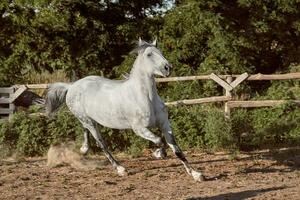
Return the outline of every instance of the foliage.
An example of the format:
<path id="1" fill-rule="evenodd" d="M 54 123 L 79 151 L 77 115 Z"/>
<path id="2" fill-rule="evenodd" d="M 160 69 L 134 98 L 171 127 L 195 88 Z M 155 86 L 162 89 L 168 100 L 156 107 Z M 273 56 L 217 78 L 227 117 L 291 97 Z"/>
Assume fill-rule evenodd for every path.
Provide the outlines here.
<path id="1" fill-rule="evenodd" d="M 155 8 L 158 6 L 163 7 L 165 2 L 161 0 L 145 0 L 141 3 L 139 0 L 117 1 L 73 0 L 75 1 L 63 0 L 34 0 L 30 1 L 1 1 L 0 6 L 0 86 L 24 82 L 23 76 L 34 71 L 40 72 L 44 70 L 52 72 L 58 69 L 64 70 L 70 77 L 73 72 L 75 72 L 77 79 L 92 73 L 110 75 L 112 67 L 121 63 L 123 59 L 123 55 L 128 53 L 132 45 L 132 41 L 136 40 L 138 36 L 149 37 L 149 33 L 154 34 L 161 21 L 159 17 L 154 17 L 162 11 Z M 154 16 L 151 18 L 147 18 L 148 15 Z"/>
<path id="2" fill-rule="evenodd" d="M 173 76 L 197 75 L 202 74 L 209 74 L 213 72 L 219 74 L 240 74 L 245 72 L 252 73 L 264 73 L 269 74 L 277 72 L 287 72 L 290 66 L 295 65 L 299 65 L 300 60 L 299 51 L 300 42 L 299 38 L 300 30 L 300 2 L 295 0 L 289 1 L 274 0 L 266 1 L 239 0 L 235 1 L 215 0 L 210 1 L 198 0 L 181 0 L 176 2 L 176 6 L 168 13 L 164 17 L 164 22 L 162 30 L 160 32 L 161 47 L 167 57 L 174 66 Z M 249 83 L 247 87 L 254 96 L 257 92 L 264 92 L 271 84 L 267 81 L 263 82 L 255 82 Z M 216 93 L 219 91 L 214 88 L 206 87 L 212 92 Z M 202 88 L 209 83 L 204 83 Z M 187 91 L 192 94 L 192 90 Z"/>
<path id="3" fill-rule="evenodd" d="M 1 143 L 9 144 L 10 148 L 11 148 L 22 154 L 31 156 L 32 155 L 41 155 L 47 151 L 50 145 L 60 142 L 71 140 L 75 140 L 77 135 L 81 132 L 80 128 L 74 119 L 71 115 L 67 115 L 65 111 L 62 111 L 58 114 L 57 119 L 48 119 L 42 116 L 31 113 L 29 109 L 29 111 L 20 111 L 13 115 L 13 117 L 10 121 L 2 122 L 1 125 L 1 131 L 0 133 Z"/>
<path id="4" fill-rule="evenodd" d="M 170 119 L 177 142 L 181 148 L 186 149 L 194 148 L 199 149 L 215 150 L 222 149 L 236 149 L 247 150 L 260 148 L 297 145 L 300 141 L 300 112 L 296 105 L 289 103 L 273 108 L 265 108 L 249 110 L 237 109 L 232 112 L 232 117 L 229 121 L 224 118 L 223 110 L 215 106 L 211 106 L 173 107 L 170 111 Z M 20 111 L 15 114 L 11 121 L 5 121 L 0 123 L 0 150 L 8 154 L 11 150 L 26 155 L 43 155 L 47 150 L 51 144 L 53 144 L 71 140 L 76 142 L 78 149 L 82 143 L 83 135 L 83 128 L 77 119 L 65 108 L 59 111 L 55 117 L 49 118 L 33 115 L 29 115 L 30 112 Z M 99 127 L 99 132 L 103 135 L 108 146 L 113 151 L 125 151 L 134 156 L 140 156 L 144 148 L 154 148 L 155 145 L 137 136 L 131 131 L 119 131 L 107 128 Z M 90 137 L 90 145 L 93 153 L 101 151 L 96 145 L 94 139 Z M 161 135 L 160 130 L 153 130 L 156 134 Z"/>
<path id="5" fill-rule="evenodd" d="M 216 149 L 220 148 L 233 149 L 236 144 L 232 136 L 231 128 L 231 124 L 224 117 L 224 112 L 219 109 L 213 108 L 209 110 L 207 115 L 205 119 L 206 124 L 205 122 L 204 130 L 206 134 L 205 135 L 205 139 L 206 145 L 215 150 Z"/>
<path id="6" fill-rule="evenodd" d="M 43 155 L 48 149 L 51 144 L 55 144 L 63 142 L 74 141 L 79 149 L 83 141 L 83 128 L 79 121 L 70 113 L 66 107 L 60 109 L 56 115 L 49 117 L 42 116 L 37 114 L 41 109 L 32 106 L 28 111 L 19 111 L 15 113 L 10 121 L 4 121 L 0 122 L 0 146 L 1 152 L 5 151 L 5 154 L 9 154 L 15 151 L 21 154 L 29 156 L 36 155 Z M 103 136 L 109 148 L 115 151 L 126 150 L 132 154 L 138 155 L 141 149 L 148 146 L 148 142 L 136 136 L 130 131 L 124 132 L 126 131 L 121 132 L 100 126 L 98 129 Z M 99 148 L 96 144 L 94 139 L 91 136 L 89 141 L 92 152 L 99 152 Z"/>
<path id="7" fill-rule="evenodd" d="M 147 41 L 158 35 L 159 47 L 174 67 L 172 75 L 177 76 L 208 74 L 212 72 L 219 74 L 268 73 L 299 72 L 300 51 L 300 2 L 296 0 L 285 1 L 279 0 L 260 1 L 246 0 L 227 1 L 223 0 L 177 0 L 174 7 L 166 12 L 161 11 L 170 0 L 133 0 L 125 1 L 65 0 L 35 0 L 27 1 L 0 1 L 0 86 L 7 86 L 20 83 L 32 83 L 75 80 L 91 74 L 104 75 L 110 78 L 120 78 L 130 70 L 136 56 L 129 53 L 139 35 Z M 291 145 L 299 143 L 299 110 L 292 104 L 286 104 L 279 107 L 247 110 L 241 109 L 233 110 L 231 120 L 224 120 L 219 103 L 210 106 L 170 107 L 170 117 L 173 129 L 179 144 L 185 149 L 192 148 L 210 149 L 227 148 L 252 149 L 277 145 Z M 43 154 L 50 144 L 66 140 L 75 140 L 78 146 L 82 141 L 82 126 L 66 109 L 62 109 L 53 119 L 29 115 L 31 111 L 22 111 L 15 114 L 11 122 L 2 122 L 0 126 L 0 149 L 10 148 L 27 155 Z M 239 99 L 300 99 L 299 81 L 262 81 L 242 83 L 235 91 Z M 212 81 L 193 81 L 187 82 L 158 84 L 159 93 L 164 101 L 169 101 L 223 95 L 223 89 Z M 120 131 L 98 127 L 112 151 L 125 150 L 135 155 L 140 155 L 141 149 L 151 147 L 150 143 L 137 137 L 130 131 Z M 99 151 L 92 139 L 91 140 L 92 150 Z"/>
<path id="8" fill-rule="evenodd" d="M 264 1 L 256 1 L 240 0 L 231 2 L 219 0 L 208 1 L 185 0 L 181 1 L 177 1 L 177 6 L 168 14 L 165 17 L 164 27 L 160 33 L 162 38 L 164 51 L 168 52 L 168 56 L 177 66 L 183 66 L 176 70 L 176 75 L 180 75 L 189 73 L 194 74 L 213 72 L 222 73 L 236 73 L 251 72 L 270 73 L 288 68 L 293 63 L 299 63 L 300 57 L 298 53 L 299 49 L 300 20 L 299 15 L 300 2 L 295 0 L 291 1 L 282 1 L 278 0 Z"/>
<path id="9" fill-rule="evenodd" d="M 232 125 L 233 133 L 238 140 L 238 147 L 243 150 L 246 150 L 258 148 L 268 148 L 284 146 L 291 146 L 299 144 L 300 138 L 300 133 L 299 135 L 300 128 L 299 123 L 300 117 L 300 113 L 297 105 L 291 102 L 272 108 L 265 108 L 249 110 L 240 110 L 238 109 L 234 111 L 232 119 Z"/>
<path id="10" fill-rule="evenodd" d="M 189 108 L 184 106 L 182 107 L 177 107 L 170 109 L 169 110 L 170 119 L 174 134 L 176 138 L 178 143 L 183 149 L 187 149 L 192 147 L 199 148 L 204 148 L 205 146 L 205 140 L 204 142 L 205 133 L 203 129 L 205 122 L 203 119 L 205 119 L 205 110 L 200 106 L 196 106 Z"/>
<path id="11" fill-rule="evenodd" d="M 300 137 L 299 133 L 300 129 L 299 122 L 300 118 L 300 114 L 299 110 L 295 104 L 288 103 L 273 109 L 266 111 L 266 109 L 262 109 L 254 111 L 253 110 L 252 119 L 254 125 L 253 128 L 254 130 L 252 142 L 255 146 L 263 145 L 266 147 L 271 146 L 290 145 L 294 143 L 299 142 Z"/>

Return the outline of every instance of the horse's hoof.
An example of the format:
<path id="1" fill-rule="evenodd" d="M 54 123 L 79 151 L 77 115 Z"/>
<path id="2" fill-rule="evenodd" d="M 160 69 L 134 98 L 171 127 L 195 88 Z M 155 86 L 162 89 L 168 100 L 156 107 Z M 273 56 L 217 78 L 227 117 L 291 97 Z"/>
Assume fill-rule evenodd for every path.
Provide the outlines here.
<path id="1" fill-rule="evenodd" d="M 200 182 L 204 181 L 205 179 L 205 178 L 202 174 L 201 172 L 198 172 L 194 170 L 192 170 L 191 174 L 194 180 Z"/>
<path id="2" fill-rule="evenodd" d="M 126 170 L 123 166 L 117 166 L 117 169 L 116 167 L 118 175 L 121 176 L 128 176 L 128 172 Z"/>
<path id="3" fill-rule="evenodd" d="M 167 154 L 165 149 L 164 148 L 160 148 L 156 150 L 151 154 L 156 158 L 159 159 L 163 159 L 167 157 Z"/>
<path id="4" fill-rule="evenodd" d="M 89 149 L 89 147 L 87 146 L 83 146 L 80 148 L 80 152 L 84 155 L 87 154 L 87 153 Z"/>

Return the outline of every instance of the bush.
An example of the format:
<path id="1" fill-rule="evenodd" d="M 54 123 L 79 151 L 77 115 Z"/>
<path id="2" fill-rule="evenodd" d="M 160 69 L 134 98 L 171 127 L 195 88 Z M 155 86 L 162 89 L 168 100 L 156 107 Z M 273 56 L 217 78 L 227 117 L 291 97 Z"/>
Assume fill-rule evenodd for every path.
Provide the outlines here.
<path id="1" fill-rule="evenodd" d="M 300 140 L 300 111 L 297 105 L 293 103 L 287 103 L 276 107 L 270 108 L 264 108 L 248 110 L 241 109 L 237 109 L 233 112 L 231 121 L 232 125 L 232 133 L 236 136 L 238 140 L 237 144 L 239 148 L 243 150 L 247 150 L 261 148 L 270 148 L 286 146 L 290 146 L 299 144 Z"/>
<path id="2" fill-rule="evenodd" d="M 49 138 L 44 134 L 47 134 L 46 127 L 46 121 L 41 118 L 38 116 L 34 116 L 29 118 L 27 117 L 25 112 L 20 112 L 18 115 L 14 116 L 13 122 L 16 128 L 15 130 L 18 134 L 17 133 L 18 139 L 16 144 L 16 148 L 18 152 L 22 152 L 23 154 L 31 156 L 39 154 L 45 152 L 50 143 Z"/>
<path id="3" fill-rule="evenodd" d="M 254 148 L 254 147 L 251 142 L 252 135 L 254 131 L 252 122 L 251 117 L 247 109 L 236 109 L 232 111 L 231 116 L 231 128 L 232 134 L 236 142 L 236 145 L 238 149 L 245 150 L 249 149 Z"/>
<path id="4" fill-rule="evenodd" d="M 66 107 L 60 109 L 56 115 L 50 118 L 32 113 L 32 111 L 38 111 L 35 109 L 30 109 L 26 111 L 19 111 L 15 113 L 10 121 L 2 121 L 0 124 L 0 151 L 3 156 L 7 156 L 13 153 L 17 152 L 20 154 L 28 156 L 41 155 L 45 154 L 51 144 L 55 144 L 70 141 L 74 141 L 79 150 L 79 148 L 83 141 L 83 128 L 80 122 L 70 113 Z M 99 126 L 98 129 L 103 136 L 110 150 L 117 151 L 126 150 L 132 154 L 139 155 L 141 150 L 149 146 L 149 142 L 136 136 L 132 131 L 119 131 Z M 99 152 L 99 146 L 98 148 L 95 141 L 90 135 L 90 149 L 94 152 Z"/>
<path id="5" fill-rule="evenodd" d="M 232 136 L 231 129 L 231 125 L 230 121 L 225 120 L 224 113 L 220 109 L 212 108 L 208 111 L 205 121 L 204 132 L 205 130 L 205 138 L 206 146 L 207 146 L 211 149 L 215 150 L 221 148 L 230 149 L 235 146 L 235 142 Z"/>
<path id="6" fill-rule="evenodd" d="M 287 103 L 280 106 L 269 109 L 265 109 L 253 110 L 251 113 L 253 123 L 253 127 L 254 131 L 252 135 L 253 139 L 252 140 L 253 145 L 257 147 L 270 147 L 288 145 L 297 144 L 300 140 L 300 124 L 299 126 L 300 118 L 300 113 L 299 109 L 295 104 L 291 103 Z"/>
<path id="7" fill-rule="evenodd" d="M 231 149 L 251 150 L 261 148 L 269 148 L 273 147 L 297 145 L 300 141 L 300 111 L 296 105 L 292 103 L 288 103 L 272 108 L 264 108 L 248 110 L 244 109 L 233 109 L 230 121 L 224 118 L 223 108 L 219 108 L 217 104 L 215 106 L 201 105 L 190 106 L 172 107 L 169 110 L 171 125 L 178 144 L 184 150 L 193 148 L 198 149 L 216 150 L 221 149 Z M 42 155 L 46 152 L 50 145 L 53 144 L 72 140 L 77 144 L 78 150 L 81 145 L 83 137 L 83 128 L 79 121 L 64 107 L 58 112 L 56 116 L 51 118 L 35 115 L 30 115 L 32 110 L 26 111 L 20 111 L 15 113 L 11 121 L 5 121 L 0 124 L 0 150 L 2 155 L 8 155 L 14 151 L 27 156 Z M 110 150 L 115 151 L 125 151 L 134 156 L 139 156 L 144 148 L 155 147 L 155 145 L 148 141 L 135 135 L 132 131 L 120 131 L 108 128 L 99 127 L 99 131 L 104 138 Z M 96 145 L 94 140 L 90 135 L 90 145 L 93 152 L 97 152 L 101 151 Z M 153 132 L 157 134 L 161 134 L 156 128 Z"/>
<path id="8" fill-rule="evenodd" d="M 82 130 L 77 121 L 70 114 L 69 116 L 64 108 L 57 114 L 56 119 L 52 118 L 47 118 L 43 116 L 37 115 L 30 115 L 30 111 L 20 111 L 14 114 L 11 120 L 0 123 L 0 142 L 6 145 L 20 153 L 27 156 L 42 155 L 47 151 L 50 145 L 60 142 L 71 140 L 77 140 L 81 137 L 77 137 Z"/>
<path id="9" fill-rule="evenodd" d="M 205 134 L 203 129 L 205 122 L 205 111 L 202 106 L 194 106 L 190 107 L 184 106 L 182 107 L 173 107 L 169 109 L 169 111 L 170 119 L 174 135 L 175 135 L 177 142 L 180 147 L 184 149 L 188 149 L 193 147 L 198 148 L 204 148 L 205 144 L 204 139 Z"/>

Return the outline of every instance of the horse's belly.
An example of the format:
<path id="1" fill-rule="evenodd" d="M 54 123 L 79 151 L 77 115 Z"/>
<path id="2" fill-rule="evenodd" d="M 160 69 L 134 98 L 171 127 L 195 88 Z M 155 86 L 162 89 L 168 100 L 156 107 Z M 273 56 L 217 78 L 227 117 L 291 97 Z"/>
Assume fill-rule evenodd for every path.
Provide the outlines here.
<path id="1" fill-rule="evenodd" d="M 92 116 L 90 115 L 91 118 L 103 126 L 116 129 L 129 129 L 133 127 L 134 125 L 138 125 L 144 127 L 154 127 L 156 123 L 155 119 L 153 116 L 147 115 L 148 116 L 140 115 L 134 115 L 136 116 L 131 115 L 131 113 L 125 116 L 115 115 L 110 115 L 103 113 L 101 115 L 97 116 Z"/>
<path id="2" fill-rule="evenodd" d="M 145 103 L 144 101 L 136 101 L 136 99 L 132 99 L 125 96 L 119 95 L 119 98 L 114 98 L 113 99 L 114 95 L 103 92 L 97 95 L 97 101 L 92 102 L 87 100 L 86 103 L 87 107 L 86 111 L 88 115 L 97 122 L 102 125 L 106 127 L 118 129 L 127 129 L 131 128 L 136 125 L 146 127 L 151 127 L 155 126 L 156 121 L 155 120 L 155 114 L 153 106 L 149 103 Z"/>
<path id="3" fill-rule="evenodd" d="M 103 126 L 115 129 L 127 129 L 131 127 L 127 120 L 124 116 L 115 114 L 110 112 L 105 112 L 101 111 L 103 112 L 93 113 L 88 113 L 89 116 L 98 123 Z"/>
<path id="4" fill-rule="evenodd" d="M 129 124 L 125 121 L 121 120 L 117 120 L 113 121 L 114 120 L 101 119 L 97 118 L 99 119 L 93 119 L 95 120 L 100 124 L 103 126 L 110 128 L 117 129 L 127 129 L 131 128 Z"/>
<path id="5" fill-rule="evenodd" d="M 88 115 L 95 121 L 103 126 L 115 129 L 129 129 L 136 125 L 138 125 L 144 127 L 154 127 L 156 122 L 154 116 L 151 115 L 152 113 L 148 115 L 144 113 L 143 114 L 139 113 L 134 113 L 130 112 L 122 115 L 115 113 L 111 113 L 99 112 L 99 114 L 95 115 Z"/>

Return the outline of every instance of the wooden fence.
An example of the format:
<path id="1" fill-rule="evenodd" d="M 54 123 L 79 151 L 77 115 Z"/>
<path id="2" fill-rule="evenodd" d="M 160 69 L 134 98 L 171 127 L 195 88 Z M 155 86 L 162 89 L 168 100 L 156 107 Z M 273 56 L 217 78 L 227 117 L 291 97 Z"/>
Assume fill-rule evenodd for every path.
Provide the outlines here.
<path id="1" fill-rule="evenodd" d="M 232 93 L 232 92 L 238 85 L 244 81 L 251 81 L 274 80 L 285 80 L 300 79 L 300 73 L 275 74 L 270 75 L 260 74 L 250 75 L 246 73 L 239 75 L 217 75 L 213 73 L 209 75 L 193 76 L 176 77 L 162 78 L 156 78 L 156 82 L 160 83 L 171 82 L 185 81 L 200 80 L 212 80 L 224 88 L 224 96 L 218 96 L 195 99 L 187 99 L 170 102 L 166 102 L 166 106 L 172 106 L 189 105 L 206 103 L 219 102 L 225 102 L 224 107 L 225 116 L 228 118 L 230 117 L 230 110 L 233 108 L 242 107 L 246 108 L 253 107 L 264 107 L 275 106 L 287 102 L 284 100 L 269 100 L 247 101 L 236 101 Z M 0 95 L 5 94 L 2 96 L 0 96 L 0 114 L 11 114 L 15 111 L 14 102 L 26 89 L 47 89 L 49 84 L 28 84 L 26 85 L 18 85 L 8 88 L 0 88 Z M 294 100 L 295 103 L 300 104 L 300 100 Z"/>
<path id="2" fill-rule="evenodd" d="M 236 101 L 234 96 L 233 96 L 232 92 L 238 85 L 244 81 L 252 81 L 275 80 L 285 80 L 300 79 L 300 73 L 296 73 L 280 74 L 272 74 L 268 75 L 262 74 L 249 75 L 248 73 L 244 73 L 240 75 L 217 75 L 213 73 L 209 75 L 195 76 L 176 77 L 164 78 L 157 78 L 156 81 L 161 83 L 166 82 L 182 81 L 201 80 L 212 80 L 224 88 L 225 92 L 223 96 L 210 97 L 206 98 L 194 99 L 182 100 L 170 102 L 165 103 L 170 106 L 177 105 L 187 105 L 204 103 L 217 102 L 225 102 L 224 107 L 224 112 L 226 117 L 230 119 L 230 110 L 233 108 L 244 107 L 242 108 L 259 107 L 269 107 L 279 105 L 286 102 L 286 100 L 268 100 L 246 101 Z M 300 100 L 294 100 L 292 101 L 300 105 Z"/>
<path id="3" fill-rule="evenodd" d="M 17 87 L 16 86 L 0 88 L 0 118 L 5 118 L 11 116 L 11 114 L 15 111 L 15 107 L 14 102 L 23 92 L 27 90 L 27 88 L 23 85 L 21 85 Z"/>
<path id="4" fill-rule="evenodd" d="M 0 109 L 0 116 L 3 117 L 3 116 L 7 116 L 12 113 L 13 113 L 14 109 L 14 105 L 11 101 L 11 100 L 13 97 L 14 92 L 14 88 L 12 87 L 7 87 L 5 88 L 0 88 L 0 102 L 1 106 Z"/>

